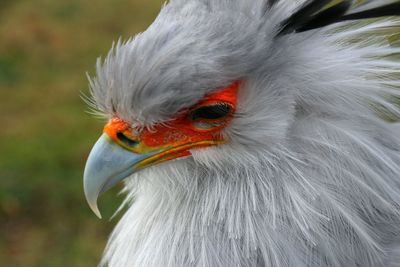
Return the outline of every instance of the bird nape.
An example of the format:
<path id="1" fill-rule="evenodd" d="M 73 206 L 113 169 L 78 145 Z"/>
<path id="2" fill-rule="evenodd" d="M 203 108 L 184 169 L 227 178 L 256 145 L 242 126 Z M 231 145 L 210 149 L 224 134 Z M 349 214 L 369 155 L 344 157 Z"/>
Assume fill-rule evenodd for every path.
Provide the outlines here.
<path id="1" fill-rule="evenodd" d="M 271 0 L 170 0 L 162 9 L 154 22 L 146 31 L 127 41 L 115 44 L 104 61 L 97 60 L 97 77 L 90 79 L 92 98 L 90 105 L 109 119 L 103 134 L 90 154 L 84 174 L 84 191 L 90 206 L 98 216 L 97 197 L 124 179 L 127 210 L 111 236 L 101 263 L 105 266 L 341 266 L 400 266 L 400 127 L 381 118 L 383 112 L 399 118 L 400 110 L 395 100 L 400 98 L 398 74 L 400 66 L 394 55 L 400 52 L 393 35 L 400 25 L 400 1 L 347 1 L 311 0 L 307 1 Z"/>

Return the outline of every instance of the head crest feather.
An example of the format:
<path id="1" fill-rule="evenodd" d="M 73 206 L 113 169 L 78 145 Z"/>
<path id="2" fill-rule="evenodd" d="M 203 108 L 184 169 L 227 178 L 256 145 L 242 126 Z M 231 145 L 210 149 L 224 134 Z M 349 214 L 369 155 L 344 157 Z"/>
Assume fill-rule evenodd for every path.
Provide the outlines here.
<path id="1" fill-rule="evenodd" d="M 339 2 L 331 0 L 308 0 L 296 11 L 282 23 L 282 27 L 277 36 L 295 32 L 302 32 L 324 27 L 338 22 L 360 20 L 365 19 L 378 18 L 386 16 L 396 16 L 400 15 L 400 2 L 390 3 L 360 11 L 351 12 L 354 6 L 354 0 L 344 0 Z"/>

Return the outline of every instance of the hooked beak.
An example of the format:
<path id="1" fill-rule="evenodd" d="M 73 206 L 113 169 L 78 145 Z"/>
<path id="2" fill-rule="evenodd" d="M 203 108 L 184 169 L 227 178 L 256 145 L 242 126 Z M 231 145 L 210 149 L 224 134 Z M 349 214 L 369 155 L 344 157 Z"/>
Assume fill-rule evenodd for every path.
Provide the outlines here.
<path id="1" fill-rule="evenodd" d="M 93 148 L 88 158 L 84 173 L 84 190 L 87 201 L 93 212 L 101 219 L 101 216 L 97 202 L 98 197 L 118 183 L 129 177 L 134 173 L 147 167 L 163 162 L 179 158 L 190 156 L 189 150 L 193 148 L 206 147 L 222 143 L 222 140 L 207 135 L 195 136 L 191 138 L 180 138 L 172 141 L 167 136 L 173 136 L 177 135 L 169 129 L 160 129 L 157 136 L 153 136 L 152 133 L 147 133 L 151 136 L 133 136 L 130 129 L 125 122 L 116 118 L 112 120 L 105 128 L 104 133 L 97 142 Z M 161 140 L 159 144 L 154 143 L 157 138 Z M 162 143 L 163 140 L 168 140 L 168 143 Z"/>
<path id="2" fill-rule="evenodd" d="M 103 134 L 93 148 L 88 158 L 84 173 L 84 191 L 88 203 L 93 212 L 101 219 L 101 215 L 97 203 L 98 196 L 107 191 L 115 185 L 135 172 L 136 166 L 141 161 L 150 155 L 142 154 L 144 155 L 136 154 L 124 149 L 115 143 L 107 134 Z"/>

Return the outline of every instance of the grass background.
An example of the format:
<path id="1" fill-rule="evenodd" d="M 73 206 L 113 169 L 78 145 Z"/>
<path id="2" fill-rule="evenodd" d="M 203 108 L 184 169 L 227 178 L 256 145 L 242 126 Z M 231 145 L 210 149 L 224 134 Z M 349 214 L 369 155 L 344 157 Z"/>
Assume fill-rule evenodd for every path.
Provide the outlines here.
<path id="1" fill-rule="evenodd" d="M 89 209 L 84 198 L 82 186 L 82 175 L 86 158 L 92 146 L 100 134 L 104 122 L 93 118 L 85 112 L 87 108 L 80 98 L 80 92 L 87 92 L 86 70 L 93 74 L 96 57 L 107 53 L 113 41 L 120 37 L 127 38 L 147 28 L 158 12 L 163 0 L 72 0 L 66 1 L 44 0 L 0 0 L 0 215 L 0 266 L 36 266 L 40 267 L 75 266 L 97 266 L 108 235 L 118 219 L 99 221 Z M 117 189 L 101 198 L 100 206 L 105 218 L 110 218 L 123 198 L 116 196 Z"/>

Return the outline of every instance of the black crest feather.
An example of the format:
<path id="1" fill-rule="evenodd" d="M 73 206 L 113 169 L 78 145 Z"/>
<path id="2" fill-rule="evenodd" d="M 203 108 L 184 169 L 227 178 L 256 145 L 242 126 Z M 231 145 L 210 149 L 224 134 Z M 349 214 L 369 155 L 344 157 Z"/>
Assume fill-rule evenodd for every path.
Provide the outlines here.
<path id="1" fill-rule="evenodd" d="M 302 5 L 298 10 L 282 23 L 282 27 L 277 36 L 295 32 L 302 32 L 319 28 L 332 24 L 344 21 L 359 20 L 364 19 L 377 18 L 387 16 L 400 16 L 400 1 L 358 12 L 352 13 L 348 13 L 351 11 L 354 0 L 343 0 L 337 3 L 332 0 L 309 0 Z"/>

